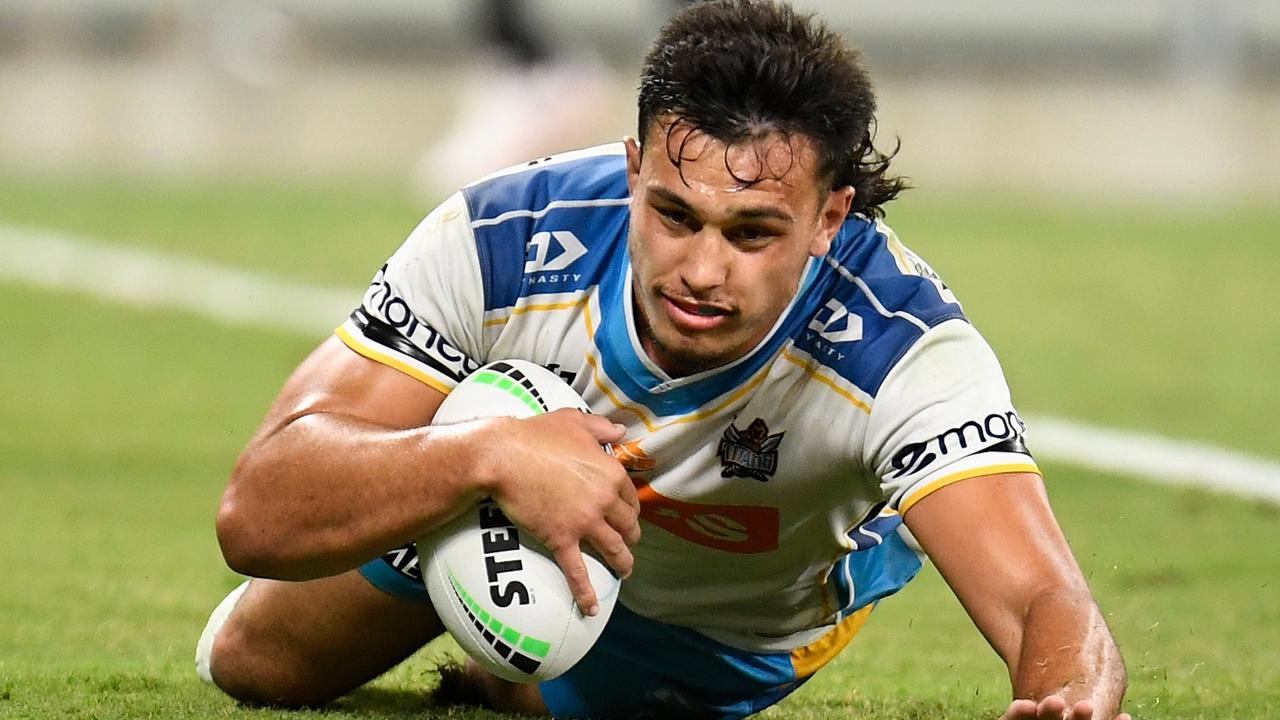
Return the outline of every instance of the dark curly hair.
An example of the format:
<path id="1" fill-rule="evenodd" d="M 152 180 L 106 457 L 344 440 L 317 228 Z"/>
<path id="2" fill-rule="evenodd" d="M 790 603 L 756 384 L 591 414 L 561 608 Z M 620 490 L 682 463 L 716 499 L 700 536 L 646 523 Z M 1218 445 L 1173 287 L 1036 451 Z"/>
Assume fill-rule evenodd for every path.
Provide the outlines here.
<path id="1" fill-rule="evenodd" d="M 672 119 L 664 127 L 670 140 L 672 127 L 687 125 L 730 146 L 777 133 L 788 139 L 802 135 L 814 142 L 819 157 L 818 179 L 833 189 L 851 185 L 855 190 L 852 210 L 874 217 L 883 216 L 882 206 L 908 186 L 903 178 L 888 175 L 891 156 L 874 148 L 876 100 L 859 52 L 845 45 L 841 37 L 809 14 L 800 14 L 786 4 L 769 0 L 710 0 L 687 7 L 668 22 L 649 49 L 644 60 L 639 91 L 639 136 L 643 144 L 657 119 Z M 677 148 L 667 147 L 673 163 L 679 166 L 689 133 Z M 766 178 L 763 162 L 761 176 L 737 179 L 747 185 Z"/>

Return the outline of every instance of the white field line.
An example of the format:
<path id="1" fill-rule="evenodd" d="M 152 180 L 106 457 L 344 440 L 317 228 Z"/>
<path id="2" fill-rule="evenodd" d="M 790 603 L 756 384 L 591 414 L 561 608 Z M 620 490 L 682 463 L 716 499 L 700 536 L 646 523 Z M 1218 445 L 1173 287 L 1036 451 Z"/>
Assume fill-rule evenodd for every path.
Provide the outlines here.
<path id="1" fill-rule="evenodd" d="M 49 231 L 0 226 L 0 281 L 18 282 L 44 288 L 86 293 L 97 298 L 143 308 L 178 309 L 226 323 L 323 336 L 336 327 L 359 302 L 360 291 L 308 285 L 182 257 L 106 244 Z M 1157 482 L 1200 487 L 1280 503 L 1280 462 L 1208 445 L 1146 433 L 1102 428 L 1059 418 L 1041 416 L 1030 418 L 1028 440 L 1038 458 L 1145 478 Z"/>
<path id="2" fill-rule="evenodd" d="M 44 288 L 86 293 L 98 298 L 141 308 L 178 309 L 229 324 L 322 335 L 336 328 L 360 301 L 362 291 L 322 287 L 285 281 L 275 277 L 187 258 L 93 241 L 55 232 L 0 225 L 0 280 L 15 281 Z"/>
<path id="3" fill-rule="evenodd" d="M 1280 462 L 1199 442 L 1170 438 L 1151 433 L 1103 428 L 1061 418 L 1033 416 L 1028 418 L 1027 443 L 1038 459 L 1053 460 L 1093 469 L 1141 477 L 1162 483 L 1203 487 L 1280 504 Z"/>

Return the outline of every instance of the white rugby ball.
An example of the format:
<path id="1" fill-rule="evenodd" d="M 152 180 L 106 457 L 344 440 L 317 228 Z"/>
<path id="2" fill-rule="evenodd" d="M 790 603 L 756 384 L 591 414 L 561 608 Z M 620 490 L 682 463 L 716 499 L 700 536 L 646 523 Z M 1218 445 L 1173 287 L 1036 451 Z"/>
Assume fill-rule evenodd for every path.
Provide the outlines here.
<path id="1" fill-rule="evenodd" d="M 489 672 L 514 682 L 539 682 L 556 677 L 577 663 L 596 641 L 613 611 L 620 582 L 599 559 L 583 554 L 600 606 L 596 617 L 585 617 L 577 607 L 562 572 L 546 549 L 508 520 L 493 500 L 487 500 L 417 542 L 424 581 L 434 607 L 445 626 L 468 655 Z M 580 396 L 557 375 L 534 363 L 517 359 L 489 363 L 465 379 L 445 398 L 432 423 L 445 424 L 495 416 L 529 417 L 565 407 L 587 409 Z"/>

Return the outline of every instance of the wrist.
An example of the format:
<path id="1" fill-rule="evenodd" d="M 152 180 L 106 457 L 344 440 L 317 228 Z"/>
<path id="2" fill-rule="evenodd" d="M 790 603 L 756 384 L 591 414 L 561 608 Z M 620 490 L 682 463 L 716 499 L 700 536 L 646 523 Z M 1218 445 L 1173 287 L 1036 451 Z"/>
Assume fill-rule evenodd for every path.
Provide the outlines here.
<path id="1" fill-rule="evenodd" d="M 450 425 L 432 426 L 432 433 L 439 446 L 435 452 L 428 453 L 427 462 L 440 468 L 446 468 L 453 477 L 458 493 L 472 502 L 500 495 L 505 479 L 510 475 L 506 471 L 511 459 L 503 449 L 502 438 L 509 435 L 511 418 L 498 417 L 481 419 Z"/>

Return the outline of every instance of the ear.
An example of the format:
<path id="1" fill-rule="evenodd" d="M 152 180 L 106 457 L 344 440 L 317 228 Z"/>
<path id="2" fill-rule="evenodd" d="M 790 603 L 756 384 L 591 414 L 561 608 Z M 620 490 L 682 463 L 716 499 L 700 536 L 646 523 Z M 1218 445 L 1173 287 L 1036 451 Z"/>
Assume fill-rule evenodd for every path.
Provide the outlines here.
<path id="1" fill-rule="evenodd" d="M 642 150 L 636 138 L 627 135 L 623 140 L 625 149 L 626 157 L 627 183 L 630 194 L 634 194 L 635 189 L 638 183 L 641 164 L 641 160 Z"/>
<path id="2" fill-rule="evenodd" d="M 854 188 L 850 186 L 845 186 L 831 191 L 827 196 L 824 205 L 819 209 L 818 224 L 818 231 L 815 235 L 810 247 L 810 254 L 815 257 L 819 257 L 827 253 L 836 235 L 848 215 L 854 195 Z"/>

